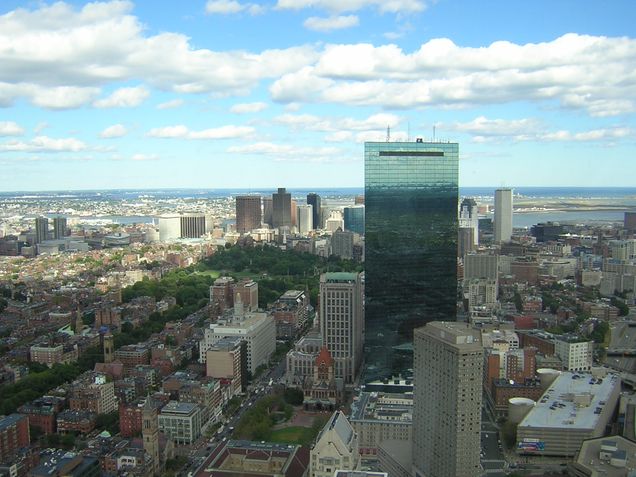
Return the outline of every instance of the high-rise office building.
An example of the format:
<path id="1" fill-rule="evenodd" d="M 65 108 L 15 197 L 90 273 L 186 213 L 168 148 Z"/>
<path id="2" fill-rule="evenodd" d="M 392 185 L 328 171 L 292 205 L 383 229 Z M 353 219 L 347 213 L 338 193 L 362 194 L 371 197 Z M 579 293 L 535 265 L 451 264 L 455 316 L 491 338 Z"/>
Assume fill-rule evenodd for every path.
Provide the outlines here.
<path id="1" fill-rule="evenodd" d="M 512 235 L 513 211 L 513 202 L 512 189 L 505 188 L 507 189 L 497 189 L 495 192 L 495 196 L 494 231 L 494 240 L 498 243 L 510 241 Z"/>
<path id="2" fill-rule="evenodd" d="M 53 218 L 54 235 L 54 239 L 63 239 L 67 234 L 67 221 L 66 217 L 57 216 Z"/>
<path id="3" fill-rule="evenodd" d="M 236 231 L 242 234 L 248 232 L 261 226 L 261 196 L 236 196 Z"/>
<path id="4" fill-rule="evenodd" d="M 313 209 L 313 227 L 316 229 L 322 229 L 321 214 L 321 198 L 318 194 L 314 193 L 309 193 L 307 196 L 307 204 L 312 205 Z"/>
<path id="5" fill-rule="evenodd" d="M 479 232 L 479 225 L 477 204 L 475 200 L 471 198 L 466 198 L 462 200 L 460 207 L 459 220 L 459 228 L 471 228 L 473 231 L 473 244 L 478 246 Z"/>
<path id="6" fill-rule="evenodd" d="M 192 213 L 181 215 L 180 219 L 181 237 L 184 238 L 199 238 L 206 234 L 206 218 L 204 214 Z"/>
<path id="7" fill-rule="evenodd" d="M 353 232 L 362 235 L 364 234 L 365 209 L 364 205 L 356 205 L 352 206 L 348 206 L 344 207 L 344 224 L 345 230 Z"/>
<path id="8" fill-rule="evenodd" d="M 362 287 L 360 274 L 354 273 L 337 272 L 322 274 L 320 278 L 320 327 L 324 343 L 334 359 L 334 377 L 343 379 L 345 384 L 350 384 L 354 383 L 362 361 L 363 345 L 363 320 Z"/>
<path id="9" fill-rule="evenodd" d="M 291 220 L 291 225 L 292 227 L 296 227 L 298 226 L 297 205 L 298 207 L 297 201 L 292 199 L 291 202 L 290 212 Z"/>
<path id="10" fill-rule="evenodd" d="M 414 399 L 413 422 L 418 424 L 413 427 L 413 465 L 416 476 L 439 477 L 475 477 L 480 475 L 481 412 L 484 356 L 480 334 L 463 323 L 451 322 L 432 322 L 414 332 Z"/>
<path id="11" fill-rule="evenodd" d="M 273 200 L 271 196 L 262 196 L 263 208 L 263 223 L 272 226 L 273 212 Z"/>
<path id="12" fill-rule="evenodd" d="M 37 217 L 35 220 L 35 243 L 40 243 L 48 239 L 48 218 L 44 217 Z"/>
<path id="13" fill-rule="evenodd" d="M 272 212 L 272 225 L 274 228 L 283 227 L 291 227 L 291 194 L 284 188 L 278 188 L 278 192 L 272 194 L 272 203 L 273 207 Z"/>
<path id="14" fill-rule="evenodd" d="M 301 235 L 307 235 L 314 228 L 313 223 L 313 206 L 308 204 L 306 205 L 302 204 L 297 206 L 298 226 L 298 230 Z"/>
<path id="15" fill-rule="evenodd" d="M 412 367 L 412 341 L 414 329 L 430 321 L 451 321 L 456 319 L 457 271 L 458 149 L 458 143 L 429 143 L 418 140 L 414 142 L 365 142 L 365 379 L 370 380 L 400 372 Z"/>

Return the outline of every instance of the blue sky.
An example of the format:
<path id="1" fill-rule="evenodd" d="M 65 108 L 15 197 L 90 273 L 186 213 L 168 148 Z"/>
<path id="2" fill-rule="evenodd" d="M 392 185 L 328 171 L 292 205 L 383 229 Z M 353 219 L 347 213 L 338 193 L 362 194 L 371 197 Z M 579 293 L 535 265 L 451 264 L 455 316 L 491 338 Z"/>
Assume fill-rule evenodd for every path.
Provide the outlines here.
<path id="1" fill-rule="evenodd" d="M 3 172 L 0 190 L 38 190 L 164 187 L 240 188 L 362 186 L 364 140 L 385 140 L 388 125 L 393 140 L 431 136 L 460 143 L 460 179 L 463 186 L 633 186 L 636 175 L 636 37 L 636 2 L 548 1 L 306 0 L 236 1 L 230 0 L 78 2 L 3 1 L 0 5 L 0 167 Z"/>

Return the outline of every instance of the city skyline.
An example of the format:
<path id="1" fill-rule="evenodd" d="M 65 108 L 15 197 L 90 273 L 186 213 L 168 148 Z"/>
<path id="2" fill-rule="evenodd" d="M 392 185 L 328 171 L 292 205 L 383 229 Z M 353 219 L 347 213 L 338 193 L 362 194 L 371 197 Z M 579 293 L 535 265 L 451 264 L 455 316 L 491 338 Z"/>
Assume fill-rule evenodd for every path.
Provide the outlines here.
<path id="1" fill-rule="evenodd" d="M 182 5 L 141 1 L 30 3 L 9 0 L 0 7 L 0 33 L 0 54 L 0 161 L 6 178 L 0 190 L 50 190 L 168 188 L 272 188 L 289 183 L 297 187 L 358 187 L 363 185 L 363 141 L 384 141 L 390 126 L 391 141 L 433 137 L 462 144 L 460 186 L 628 186 L 636 167 L 630 157 L 634 144 L 636 98 L 633 72 L 636 43 L 630 22 L 636 6 L 626 1 L 602 5 L 590 2 L 535 2 L 523 6 L 494 1 L 480 6 L 451 1 L 401 0 L 387 3 L 370 0 L 334 2 L 330 0 L 249 2 L 229 0 L 202 0 Z M 475 18 L 487 19 L 487 28 L 475 28 Z"/>

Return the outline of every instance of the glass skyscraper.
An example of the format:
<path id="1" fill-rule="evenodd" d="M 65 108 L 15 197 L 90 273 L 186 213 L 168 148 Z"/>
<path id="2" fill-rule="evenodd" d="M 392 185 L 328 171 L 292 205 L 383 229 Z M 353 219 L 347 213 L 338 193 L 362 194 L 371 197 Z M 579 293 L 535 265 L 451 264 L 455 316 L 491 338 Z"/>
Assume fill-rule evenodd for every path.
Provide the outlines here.
<path id="1" fill-rule="evenodd" d="M 344 214 L 344 224 L 345 230 L 351 231 L 361 235 L 365 234 L 364 233 L 365 205 L 354 205 L 352 206 L 348 206 L 343 208 Z"/>
<path id="2" fill-rule="evenodd" d="M 365 142 L 365 376 L 366 381 L 387 377 L 412 367 L 413 330 L 431 321 L 454 321 L 456 317 L 457 279 L 457 246 L 458 166 L 459 152 L 457 143 L 418 142 Z"/>

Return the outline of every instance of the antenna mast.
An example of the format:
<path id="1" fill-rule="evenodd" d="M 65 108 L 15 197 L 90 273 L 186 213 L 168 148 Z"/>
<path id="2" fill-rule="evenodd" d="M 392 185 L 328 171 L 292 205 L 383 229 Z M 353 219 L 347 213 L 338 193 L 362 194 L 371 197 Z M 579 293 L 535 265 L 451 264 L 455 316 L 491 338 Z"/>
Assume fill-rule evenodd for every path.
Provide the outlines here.
<path id="1" fill-rule="evenodd" d="M 387 130 L 386 141 L 387 143 L 390 142 L 390 126 L 387 126 Z"/>
<path id="2" fill-rule="evenodd" d="M 433 142 L 435 142 L 436 132 L 436 127 L 434 124 L 433 129 Z"/>

